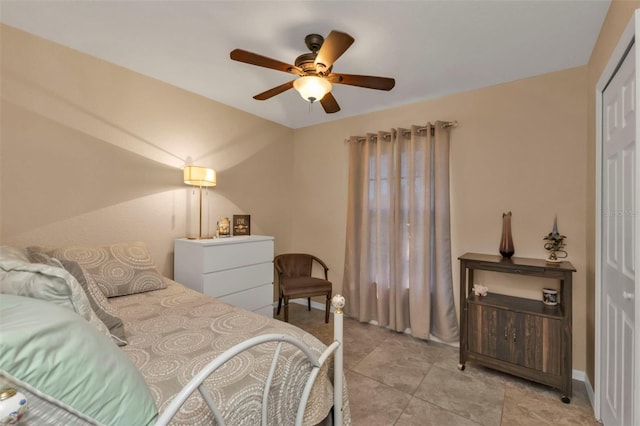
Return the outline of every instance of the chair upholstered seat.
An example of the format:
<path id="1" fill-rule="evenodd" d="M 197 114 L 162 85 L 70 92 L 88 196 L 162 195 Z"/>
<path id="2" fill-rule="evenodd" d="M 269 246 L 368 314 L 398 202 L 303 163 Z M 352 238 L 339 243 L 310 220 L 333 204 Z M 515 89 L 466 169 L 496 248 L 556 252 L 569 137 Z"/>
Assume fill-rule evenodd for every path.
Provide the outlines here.
<path id="1" fill-rule="evenodd" d="M 285 322 L 288 322 L 288 307 L 289 299 L 302 298 L 307 298 L 309 310 L 311 309 L 310 298 L 316 296 L 326 296 L 325 323 L 329 323 L 330 303 L 332 292 L 332 284 L 328 279 L 328 268 L 324 262 L 313 255 L 301 253 L 292 253 L 288 254 L 282 254 L 275 257 L 274 262 L 275 267 L 278 274 L 279 290 L 279 297 L 277 313 L 279 316 L 283 300 L 284 302 L 284 316 Z M 324 269 L 324 278 L 312 277 L 313 266 L 314 261 Z"/>
<path id="2" fill-rule="evenodd" d="M 283 281 L 286 288 L 286 294 L 291 298 L 306 297 L 320 295 L 324 295 L 327 291 L 332 292 L 332 282 L 320 278 L 310 277 L 284 277 Z M 316 293 L 318 294 L 311 294 Z"/>

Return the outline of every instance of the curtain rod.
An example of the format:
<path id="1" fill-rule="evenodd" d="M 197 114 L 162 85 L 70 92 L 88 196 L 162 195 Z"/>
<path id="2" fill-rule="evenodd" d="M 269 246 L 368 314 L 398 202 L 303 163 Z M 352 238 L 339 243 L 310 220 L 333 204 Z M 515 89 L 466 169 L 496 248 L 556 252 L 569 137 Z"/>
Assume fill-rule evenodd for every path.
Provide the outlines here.
<path id="1" fill-rule="evenodd" d="M 441 122 L 440 126 L 443 129 L 445 129 L 458 126 L 458 122 L 459 121 L 455 120 L 450 122 L 448 121 Z M 417 128 L 418 133 L 426 132 L 427 126 Z M 387 132 L 383 132 L 385 133 L 383 137 L 385 139 L 390 139 L 391 133 Z M 358 137 L 356 140 L 359 142 L 364 142 L 366 139 L 366 137 Z M 402 135 L 405 136 L 409 135 L 411 132 L 407 130 L 402 132 Z M 349 143 L 349 139 L 345 139 L 344 142 L 345 144 Z M 377 139 L 377 135 L 371 136 Z"/>

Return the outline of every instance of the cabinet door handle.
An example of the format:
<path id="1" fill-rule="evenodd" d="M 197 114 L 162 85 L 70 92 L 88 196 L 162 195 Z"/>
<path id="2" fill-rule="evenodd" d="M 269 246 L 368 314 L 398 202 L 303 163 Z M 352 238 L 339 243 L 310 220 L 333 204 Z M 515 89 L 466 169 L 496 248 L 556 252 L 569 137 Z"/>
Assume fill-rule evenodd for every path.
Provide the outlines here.
<path id="1" fill-rule="evenodd" d="M 513 334 L 513 342 L 516 342 L 517 338 L 517 329 L 514 329 Z"/>
<path id="2" fill-rule="evenodd" d="M 507 341 L 508 339 L 508 327 L 505 327 L 504 332 L 504 340 Z"/>

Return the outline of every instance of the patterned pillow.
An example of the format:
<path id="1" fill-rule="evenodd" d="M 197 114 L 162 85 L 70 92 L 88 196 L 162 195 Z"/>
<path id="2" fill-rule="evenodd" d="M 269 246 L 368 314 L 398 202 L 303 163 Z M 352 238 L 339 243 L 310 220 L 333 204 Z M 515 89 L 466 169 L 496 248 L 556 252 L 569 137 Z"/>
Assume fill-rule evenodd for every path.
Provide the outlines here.
<path id="1" fill-rule="evenodd" d="M 40 263 L 30 263 L 14 258 L 0 257 L 0 293 L 16 295 L 45 300 L 64 307 L 75 312 L 93 325 L 104 334 L 111 336 L 106 326 L 95 314 L 83 289 L 73 276 L 63 268 Z"/>
<path id="2" fill-rule="evenodd" d="M 98 287 L 93 279 L 77 262 L 62 260 L 61 262 L 63 267 L 74 276 L 85 292 L 92 308 L 98 317 L 107 327 L 115 343 L 119 346 L 124 346 L 128 343 L 126 340 L 123 321 L 117 315 L 117 311 Z"/>
<path id="3" fill-rule="evenodd" d="M 166 284 L 161 274 L 157 271 L 145 244 L 141 242 L 133 242 L 131 243 L 121 243 L 103 247 L 85 247 L 77 246 L 55 249 L 47 254 L 58 259 L 77 262 L 93 279 L 105 296 L 110 297 L 126 295 L 166 288 Z"/>

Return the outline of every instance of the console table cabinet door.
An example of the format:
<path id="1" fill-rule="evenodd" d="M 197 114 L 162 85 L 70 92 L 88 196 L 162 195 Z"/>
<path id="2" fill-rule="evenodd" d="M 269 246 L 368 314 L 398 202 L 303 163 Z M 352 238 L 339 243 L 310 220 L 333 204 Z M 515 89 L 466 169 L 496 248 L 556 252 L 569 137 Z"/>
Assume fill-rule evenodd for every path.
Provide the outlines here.
<path id="1" fill-rule="evenodd" d="M 469 303 L 468 312 L 468 351 L 554 375 L 560 374 L 562 324 L 559 320 L 533 315 L 519 313 L 474 303 Z"/>
<path id="2" fill-rule="evenodd" d="M 560 367 L 562 340 L 561 342 L 562 325 L 560 320 L 547 318 L 539 316 L 514 312 L 504 312 L 508 322 L 505 328 L 505 334 L 508 347 L 506 361 L 531 369 L 554 375 L 559 375 L 561 371 Z"/>
<path id="3" fill-rule="evenodd" d="M 524 354 L 522 348 L 522 338 L 518 335 L 523 331 L 524 318 L 518 314 L 490 306 L 484 306 L 480 304 L 470 303 L 468 320 L 469 338 L 469 351 L 514 364 L 524 365 Z"/>
<path id="4" fill-rule="evenodd" d="M 498 354 L 498 343 L 501 340 L 498 334 L 498 330 L 500 330 L 499 319 L 499 310 L 495 308 L 474 304 L 469 304 L 468 311 L 468 351 L 495 358 L 500 358 Z M 502 347 L 500 352 L 503 352 Z"/>
<path id="5" fill-rule="evenodd" d="M 503 335 L 501 342 L 499 355 L 498 359 L 517 365 L 524 365 L 524 352 L 523 343 L 525 318 L 521 315 L 513 312 L 505 311 L 501 311 L 500 316 L 501 320 L 499 329 Z"/>

